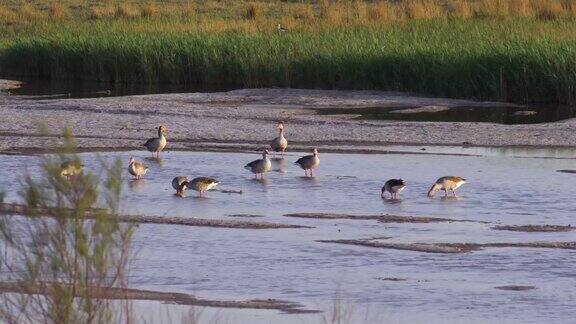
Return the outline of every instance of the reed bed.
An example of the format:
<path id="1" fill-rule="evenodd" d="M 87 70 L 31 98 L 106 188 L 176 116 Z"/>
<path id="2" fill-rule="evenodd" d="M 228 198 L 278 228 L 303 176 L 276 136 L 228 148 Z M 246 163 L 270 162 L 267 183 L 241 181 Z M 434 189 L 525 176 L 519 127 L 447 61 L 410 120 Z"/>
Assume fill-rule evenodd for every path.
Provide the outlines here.
<path id="1" fill-rule="evenodd" d="M 399 90 L 451 97 L 499 100 L 523 103 L 573 103 L 576 72 L 576 7 L 567 1 L 527 0 L 429 1 L 409 0 L 393 2 L 336 1 L 290 2 L 267 1 L 233 2 L 172 2 L 160 5 L 156 2 L 105 2 L 99 5 L 73 7 L 74 0 L 67 0 L 54 7 L 37 1 L 27 5 L 26 19 L 19 18 L 19 5 L 0 7 L 0 17 L 12 17 L 19 22 L 0 25 L 0 73 L 5 76 L 36 77 L 52 80 L 85 80 L 124 83 L 173 83 L 192 86 L 283 87 Z M 279 23 L 289 31 L 278 34 L 275 26 Z"/>

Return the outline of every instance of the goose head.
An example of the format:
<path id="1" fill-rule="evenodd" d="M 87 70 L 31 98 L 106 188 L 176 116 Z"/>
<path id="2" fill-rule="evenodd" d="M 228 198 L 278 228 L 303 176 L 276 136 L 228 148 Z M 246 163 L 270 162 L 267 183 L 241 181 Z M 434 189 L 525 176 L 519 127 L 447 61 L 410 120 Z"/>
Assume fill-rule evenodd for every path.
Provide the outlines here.
<path id="1" fill-rule="evenodd" d="M 262 153 L 263 158 L 267 158 L 266 157 L 269 153 L 270 152 L 266 149 L 264 149 Z"/>
<path id="2" fill-rule="evenodd" d="M 318 155 L 318 151 L 317 148 L 314 148 L 312 152 L 314 156 L 317 156 Z"/>
<path id="3" fill-rule="evenodd" d="M 284 125 L 282 121 L 279 121 L 277 124 L 276 128 L 280 130 L 283 130 L 284 129 Z"/>
<path id="4" fill-rule="evenodd" d="M 130 157 L 129 164 L 135 163 L 135 161 L 134 157 Z"/>
<path id="5" fill-rule="evenodd" d="M 167 129 L 164 125 L 160 125 L 158 128 L 158 132 L 159 136 L 162 134 L 166 134 Z"/>

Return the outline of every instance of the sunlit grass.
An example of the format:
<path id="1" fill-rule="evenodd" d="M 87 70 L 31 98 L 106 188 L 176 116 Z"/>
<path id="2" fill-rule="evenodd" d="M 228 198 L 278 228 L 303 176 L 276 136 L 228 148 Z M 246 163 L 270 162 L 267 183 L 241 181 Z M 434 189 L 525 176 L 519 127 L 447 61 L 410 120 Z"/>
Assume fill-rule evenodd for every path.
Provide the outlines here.
<path id="1" fill-rule="evenodd" d="M 0 26 L 0 70 L 4 75 L 39 77 L 53 80 L 66 79 L 130 83 L 138 82 L 249 87 L 287 86 L 292 87 L 402 90 L 442 96 L 526 102 L 572 102 L 576 77 L 576 21 L 572 20 L 576 7 L 569 2 L 548 0 L 462 0 L 432 1 L 410 0 L 395 2 L 334 1 L 302 2 L 259 1 L 241 2 L 170 2 L 162 4 L 153 1 L 103 2 L 96 4 L 71 0 L 61 2 L 58 7 L 42 6 L 42 0 L 25 5 L 10 4 L 0 7 L 0 17 L 17 21 Z M 288 29 L 288 33 L 277 33 L 277 23 Z"/>

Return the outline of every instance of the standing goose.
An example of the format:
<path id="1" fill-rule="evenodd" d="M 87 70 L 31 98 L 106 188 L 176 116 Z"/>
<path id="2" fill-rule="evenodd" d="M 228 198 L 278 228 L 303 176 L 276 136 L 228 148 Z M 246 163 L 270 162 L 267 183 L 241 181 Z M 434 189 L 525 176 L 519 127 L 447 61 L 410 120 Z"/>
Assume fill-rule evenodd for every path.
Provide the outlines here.
<path id="1" fill-rule="evenodd" d="M 73 161 L 66 161 L 61 164 L 60 169 L 60 175 L 68 180 L 76 176 L 82 172 L 83 165 L 77 160 Z"/>
<path id="2" fill-rule="evenodd" d="M 381 197 L 384 198 L 386 192 L 387 192 L 391 195 L 391 199 L 397 199 L 397 194 L 404 190 L 406 186 L 405 181 L 401 179 L 391 179 L 387 181 L 386 182 L 382 188 L 381 193 Z"/>
<path id="3" fill-rule="evenodd" d="M 189 188 L 198 192 L 199 192 L 199 196 L 202 197 L 204 192 L 208 191 L 218 185 L 219 183 L 218 181 L 212 178 L 206 177 L 197 177 L 186 183 L 186 188 Z"/>
<path id="4" fill-rule="evenodd" d="M 282 33 L 286 32 L 288 30 L 284 28 L 283 28 L 280 23 L 277 26 L 277 32 Z"/>
<path id="5" fill-rule="evenodd" d="M 269 154 L 268 150 L 264 150 L 262 154 L 262 159 L 255 160 L 245 165 L 245 168 L 249 170 L 253 173 L 255 174 L 255 178 L 258 179 L 258 174 L 260 174 L 262 179 L 263 179 L 265 173 L 269 171 L 271 168 L 271 162 L 269 158 L 266 156 Z"/>
<path id="6" fill-rule="evenodd" d="M 310 172 L 310 177 L 313 177 L 313 169 L 318 167 L 320 163 L 320 160 L 318 156 L 318 152 L 316 148 L 313 149 L 313 154 L 302 157 L 295 162 L 295 164 L 299 164 L 301 168 L 305 171 L 305 176 L 308 177 L 308 169 Z"/>
<path id="7" fill-rule="evenodd" d="M 128 168 L 129 173 L 134 176 L 137 180 L 142 178 L 147 172 L 148 171 L 148 167 L 144 164 L 136 161 L 133 156 L 132 158 L 131 156 Z"/>
<path id="8" fill-rule="evenodd" d="M 455 198 L 456 196 L 455 190 L 465 183 L 466 183 L 466 179 L 456 176 L 445 176 L 440 178 L 433 184 L 428 192 L 428 197 L 433 197 L 435 192 L 442 189 L 445 193 L 445 197 L 449 196 L 448 195 L 448 191 L 451 190 Z"/>
<path id="9" fill-rule="evenodd" d="M 158 127 L 158 137 L 148 139 L 144 144 L 148 151 L 152 152 L 153 154 L 156 153 L 156 157 L 159 157 L 159 153 L 164 149 L 167 143 L 166 136 L 165 138 L 166 127 L 162 125 Z"/>
<path id="10" fill-rule="evenodd" d="M 185 190 L 188 183 L 188 178 L 184 176 L 178 176 L 172 179 L 172 186 L 176 191 L 176 195 L 182 197 L 184 196 L 184 190 Z"/>
<path id="11" fill-rule="evenodd" d="M 279 136 L 275 138 L 274 139 L 271 143 L 270 145 L 273 151 L 276 152 L 281 152 L 281 155 L 283 159 L 284 155 L 286 149 L 288 145 L 288 142 L 284 136 L 284 125 L 282 121 L 278 122 L 277 127 L 279 130 Z"/>

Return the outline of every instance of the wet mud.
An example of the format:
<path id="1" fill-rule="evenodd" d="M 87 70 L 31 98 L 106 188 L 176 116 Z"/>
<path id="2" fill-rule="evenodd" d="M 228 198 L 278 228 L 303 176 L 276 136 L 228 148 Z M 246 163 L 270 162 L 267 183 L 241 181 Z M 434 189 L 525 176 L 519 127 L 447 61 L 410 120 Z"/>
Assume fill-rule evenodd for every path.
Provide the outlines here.
<path id="1" fill-rule="evenodd" d="M 576 250 L 576 242 L 539 242 L 505 243 L 486 243 L 482 244 L 478 243 L 403 243 L 383 242 L 361 239 L 344 239 L 340 240 L 318 240 L 318 242 L 327 243 L 332 243 L 370 247 L 387 249 L 391 249 L 431 253 L 465 253 L 482 250 L 486 248 L 504 248 L 508 247 L 515 248 L 537 248 L 560 249 L 565 249 Z"/>
<path id="2" fill-rule="evenodd" d="M 163 216 L 139 215 L 118 215 L 118 221 L 125 223 L 148 224 L 181 225 L 190 226 L 224 228 L 247 229 L 265 229 L 300 228 L 312 228 L 307 226 L 267 222 L 263 221 L 257 222 L 217 219 L 209 219 Z M 2 203 L 0 206 L 0 214 L 7 215 L 25 215 L 31 212 L 38 215 L 43 216 L 47 216 L 47 210 L 43 209 L 37 209 L 33 211 L 27 211 L 24 205 Z M 92 219 L 96 216 L 96 212 L 87 212 L 85 218 Z"/>
<path id="3" fill-rule="evenodd" d="M 256 299 L 240 301 L 228 300 L 215 300 L 199 298 L 192 295 L 181 293 L 122 288 L 88 287 L 83 294 L 78 296 L 88 296 L 95 298 L 114 300 L 142 300 L 157 301 L 181 305 L 192 306 L 247 309 L 255 309 L 278 310 L 287 313 L 295 314 L 316 313 L 320 311 L 310 309 L 306 309 L 299 303 L 276 299 Z M 41 285 L 33 285 L 15 282 L 0 282 L 0 292 L 7 293 L 40 294 L 44 295 L 49 294 L 54 289 L 54 285 L 50 283 L 45 283 Z"/>

